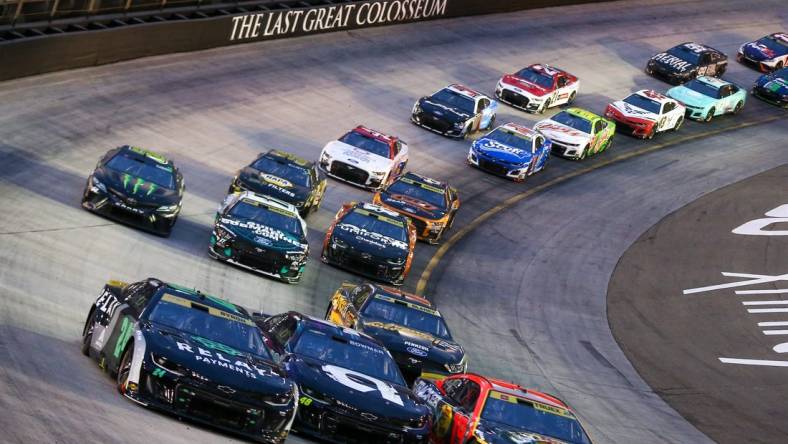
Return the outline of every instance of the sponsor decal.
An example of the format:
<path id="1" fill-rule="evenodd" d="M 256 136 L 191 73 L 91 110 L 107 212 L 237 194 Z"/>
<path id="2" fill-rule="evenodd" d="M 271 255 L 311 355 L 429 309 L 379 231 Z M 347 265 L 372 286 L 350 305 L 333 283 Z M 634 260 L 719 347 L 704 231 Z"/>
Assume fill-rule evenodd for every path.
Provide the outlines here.
<path id="1" fill-rule="evenodd" d="M 229 41 L 239 41 L 294 34 L 305 34 L 323 31 L 331 31 L 368 26 L 388 24 L 436 17 L 445 15 L 448 0 L 385 0 L 383 1 L 374 1 L 358 4 L 347 4 L 324 6 L 308 9 L 296 9 L 246 14 L 232 17 L 229 36 Z"/>
<path id="2" fill-rule="evenodd" d="M 564 133 L 571 136 L 578 137 L 586 136 L 588 135 L 570 127 L 562 125 L 557 123 L 552 123 L 548 122 L 543 124 L 539 125 L 537 129 L 541 131 L 547 130 L 548 131 L 552 131 Z"/>
<path id="3" fill-rule="evenodd" d="M 197 361 L 213 365 L 217 367 L 221 367 L 240 374 L 251 379 L 255 379 L 259 376 L 265 377 L 274 375 L 271 371 L 261 368 L 249 363 L 240 352 L 225 345 L 217 343 L 201 337 L 193 336 L 192 339 L 206 347 L 194 346 L 187 343 L 176 341 L 178 350 L 191 353 Z"/>
<path id="4" fill-rule="evenodd" d="M 409 208 L 408 206 L 415 206 L 423 209 L 427 211 L 434 211 L 438 209 L 437 207 L 427 202 L 408 196 L 400 194 L 394 194 L 389 197 L 385 199 L 386 203 L 393 204 L 399 204 L 405 212 L 414 213 L 417 211 L 413 208 Z"/>
<path id="5" fill-rule="evenodd" d="M 678 57 L 671 55 L 667 53 L 660 53 L 655 55 L 652 59 L 660 62 L 667 65 L 680 72 L 684 72 L 692 66 L 690 63 Z"/>
<path id="6" fill-rule="evenodd" d="M 356 238 L 362 241 L 382 248 L 389 247 L 389 246 L 404 250 L 408 250 L 408 245 L 406 242 L 391 238 L 382 234 L 370 231 L 350 224 L 343 223 L 336 226 L 341 230 L 356 235 Z"/>
<path id="7" fill-rule="evenodd" d="M 349 369 L 332 365 L 323 365 L 322 370 L 328 377 L 341 384 L 354 390 L 365 393 L 377 391 L 383 399 L 404 407 L 404 402 L 393 386 L 386 382 L 368 375 L 363 374 Z"/>
<path id="8" fill-rule="evenodd" d="M 284 241 L 296 246 L 301 246 L 301 242 L 290 235 L 284 232 L 265 225 L 263 225 L 253 221 L 242 221 L 226 218 L 222 218 L 221 223 L 241 228 L 249 229 L 255 234 L 269 239 L 275 241 Z"/>
<path id="9" fill-rule="evenodd" d="M 635 115 L 643 117 L 644 116 L 652 116 L 652 113 L 633 106 L 625 102 L 622 102 L 623 107 L 625 112 L 629 114 Z"/>
<path id="10" fill-rule="evenodd" d="M 411 347 L 407 347 L 406 350 L 410 353 L 416 356 L 422 357 L 426 357 L 428 354 L 428 352 L 423 350 L 419 348 Z"/>
<path id="11" fill-rule="evenodd" d="M 506 152 L 512 154 L 516 156 L 523 156 L 527 151 L 506 145 L 496 140 L 486 138 L 479 141 L 477 146 L 481 149 L 492 150 Z"/>

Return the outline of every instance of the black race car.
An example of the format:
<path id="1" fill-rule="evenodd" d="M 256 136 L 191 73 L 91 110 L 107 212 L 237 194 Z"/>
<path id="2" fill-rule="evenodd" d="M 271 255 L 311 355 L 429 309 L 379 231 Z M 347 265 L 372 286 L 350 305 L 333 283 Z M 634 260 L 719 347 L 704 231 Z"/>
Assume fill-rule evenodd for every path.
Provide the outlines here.
<path id="1" fill-rule="evenodd" d="M 474 132 L 493 128 L 498 105 L 496 101 L 479 92 L 459 84 L 452 84 L 427 97 L 422 97 L 413 106 L 411 117 L 412 122 L 428 130 L 453 138 L 462 138 Z"/>
<path id="2" fill-rule="evenodd" d="M 466 372 L 467 362 L 463 348 L 453 340 L 452 336 L 440 313 L 424 298 L 392 288 L 371 284 L 358 285 L 350 283 L 343 283 L 333 296 L 326 313 L 326 318 L 337 324 L 361 331 L 380 341 L 392 354 L 406 380 L 410 384 L 418 377 L 433 379 L 443 378 L 445 375 Z"/>
<path id="3" fill-rule="evenodd" d="M 326 189 L 326 180 L 313 162 L 308 162 L 295 155 L 278 150 L 271 150 L 262 154 L 249 165 L 238 172 L 231 184 L 228 192 L 233 193 L 247 190 L 284 201 L 297 207 L 302 217 L 318 210 Z"/>
<path id="4" fill-rule="evenodd" d="M 356 443 L 393 444 L 427 443 L 431 422 L 431 416 L 425 404 L 417 400 L 406 384 L 396 364 L 387 350 L 375 340 L 365 334 L 293 312 L 289 312 L 257 321 L 276 357 L 284 367 L 289 377 L 298 384 L 301 396 L 294 426 L 295 430 L 320 437 L 335 443 Z"/>
<path id="5" fill-rule="evenodd" d="M 647 63 L 645 70 L 647 74 L 664 80 L 672 84 L 681 84 L 700 76 L 708 76 L 721 77 L 727 68 L 727 56 L 723 53 L 710 47 L 692 42 L 686 42 L 653 56 Z"/>
<path id="6" fill-rule="evenodd" d="M 214 228 L 210 239 L 209 254 L 213 258 L 230 263 L 291 283 L 298 283 L 303 273 L 308 257 L 308 244 L 306 236 L 306 225 L 295 206 L 269 197 L 261 196 L 249 191 L 231 194 L 225 199 L 216 216 Z"/>
<path id="7" fill-rule="evenodd" d="M 417 239 L 415 229 L 407 217 L 373 204 L 352 202 L 344 204 L 335 217 L 325 236 L 321 258 L 326 263 L 342 267 L 359 274 L 395 285 L 402 285 L 411 266 L 415 244 Z"/>
<path id="8" fill-rule="evenodd" d="M 443 236 L 444 232 L 452 226 L 457 211 L 460 205 L 460 201 L 456 190 L 446 184 L 433 179 L 409 172 L 373 196 L 373 203 L 409 217 L 416 228 L 417 238 L 432 244 L 437 244 Z"/>
<path id="9" fill-rule="evenodd" d="M 143 281 L 128 284 L 110 280 L 90 309 L 83 331 L 82 352 L 98 361 L 100 367 L 116 377 L 119 391 L 128 398 L 142 405 L 158 409 L 268 443 L 283 443 L 287 437 L 297 408 L 298 388 L 273 361 L 262 335 L 250 316 L 244 309 L 229 302 L 200 292 L 150 278 Z"/>
<path id="10" fill-rule="evenodd" d="M 96 168 L 87 181 L 82 200 L 82 208 L 100 214 L 127 224 L 134 225 L 163 236 L 170 234 L 180 212 L 184 188 L 183 177 L 171 160 L 151 151 L 126 145 L 109 151 L 100 159 Z"/>

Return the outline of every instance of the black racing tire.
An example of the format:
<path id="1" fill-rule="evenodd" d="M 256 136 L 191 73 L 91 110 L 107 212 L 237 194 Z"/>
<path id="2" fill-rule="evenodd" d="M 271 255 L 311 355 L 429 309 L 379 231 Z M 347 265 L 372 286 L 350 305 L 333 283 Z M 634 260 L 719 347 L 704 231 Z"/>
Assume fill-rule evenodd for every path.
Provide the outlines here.
<path id="1" fill-rule="evenodd" d="M 672 130 L 674 131 L 678 131 L 682 125 L 684 121 L 684 116 L 680 116 L 673 128 Z"/>
<path id="2" fill-rule="evenodd" d="M 452 213 L 452 214 L 449 218 L 446 226 L 444 229 L 444 231 L 450 229 L 453 225 L 455 218 L 456 213 Z"/>
<path id="3" fill-rule="evenodd" d="M 739 101 L 735 106 L 732 112 L 732 114 L 736 114 L 740 111 L 743 106 L 743 101 Z"/>
<path id="4" fill-rule="evenodd" d="M 542 105 L 542 106 L 537 109 L 537 113 L 539 114 L 543 114 L 549 108 L 551 101 L 549 98 L 545 100 L 545 101 Z"/>
<path id="5" fill-rule="evenodd" d="M 583 160 L 583 159 L 587 158 L 590 150 L 590 145 L 587 144 L 584 148 L 580 156 L 579 155 L 579 160 Z"/>
<path id="6" fill-rule="evenodd" d="M 92 341 L 92 336 L 94 327 L 95 319 L 95 308 L 92 308 L 86 320 L 83 330 L 82 336 L 81 351 L 84 356 L 89 356 L 89 348 Z"/>
<path id="7" fill-rule="evenodd" d="M 782 69 L 784 65 L 783 61 L 781 61 L 776 64 L 774 70 L 772 71 L 776 71 Z"/>
<path id="8" fill-rule="evenodd" d="M 121 394 L 124 394 L 125 385 L 128 381 L 128 379 L 131 369 L 131 362 L 133 357 L 133 353 L 134 347 L 132 343 L 124 350 L 116 375 L 117 388 Z"/>
<path id="9" fill-rule="evenodd" d="M 496 115 L 493 115 L 490 121 L 486 127 L 485 130 L 489 130 L 494 127 L 496 118 Z"/>
<path id="10" fill-rule="evenodd" d="M 712 107 L 708 112 L 706 116 L 704 117 L 703 121 L 705 122 L 709 122 L 713 119 L 715 111 L 715 108 Z"/>
<path id="11" fill-rule="evenodd" d="M 567 106 L 572 104 L 576 98 L 576 91 L 573 91 L 570 95 L 570 96 L 566 104 Z"/>
<path id="12" fill-rule="evenodd" d="M 607 151 L 613 144 L 614 138 L 612 135 L 608 140 L 604 147 L 602 151 Z"/>
<path id="13" fill-rule="evenodd" d="M 329 301 L 324 318 L 325 320 L 329 320 L 329 316 L 331 311 L 332 305 L 333 305 L 331 301 Z"/>

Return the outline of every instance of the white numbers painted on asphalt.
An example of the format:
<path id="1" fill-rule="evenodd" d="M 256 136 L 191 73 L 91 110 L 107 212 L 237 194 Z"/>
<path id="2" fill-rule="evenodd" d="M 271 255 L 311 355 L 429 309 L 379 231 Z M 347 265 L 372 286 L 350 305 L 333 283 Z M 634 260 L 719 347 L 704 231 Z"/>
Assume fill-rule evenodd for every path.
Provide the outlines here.
<path id="1" fill-rule="evenodd" d="M 766 230 L 766 228 L 778 223 L 788 223 L 788 204 L 784 204 L 765 213 L 766 218 L 761 218 L 749 221 L 732 230 L 733 234 L 748 235 L 773 236 L 788 236 L 788 230 Z"/>

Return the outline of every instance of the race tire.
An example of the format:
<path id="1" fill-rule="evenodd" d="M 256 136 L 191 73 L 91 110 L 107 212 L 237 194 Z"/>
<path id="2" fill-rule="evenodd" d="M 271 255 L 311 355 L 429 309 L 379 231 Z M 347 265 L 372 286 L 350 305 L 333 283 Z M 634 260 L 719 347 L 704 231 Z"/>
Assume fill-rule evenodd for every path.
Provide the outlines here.
<path id="1" fill-rule="evenodd" d="M 485 128 L 485 130 L 489 130 L 489 129 L 493 128 L 495 123 L 496 117 L 497 116 L 493 115 L 488 124 Z"/>
<path id="2" fill-rule="evenodd" d="M 330 320 L 330 315 L 333 304 L 332 301 L 331 303 L 330 301 L 325 314 L 324 317 L 325 320 Z"/>
<path id="3" fill-rule="evenodd" d="M 743 101 L 739 101 L 735 106 L 732 112 L 732 114 L 736 114 L 740 111 L 743 106 Z"/>
<path id="4" fill-rule="evenodd" d="M 576 98 L 576 91 L 573 91 L 570 95 L 568 100 L 566 103 L 566 105 L 571 105 L 574 101 Z"/>
<path id="5" fill-rule="evenodd" d="M 680 116 L 673 128 L 672 130 L 677 132 L 682 125 L 684 121 L 684 116 Z"/>
<path id="6" fill-rule="evenodd" d="M 774 71 L 776 71 L 782 69 L 784 65 L 783 61 L 779 61 L 775 66 Z"/>
<path id="7" fill-rule="evenodd" d="M 131 369 L 131 365 L 133 354 L 133 348 L 134 350 L 133 343 L 127 347 L 122 356 L 116 375 L 116 380 L 118 389 L 121 394 L 125 394 L 125 386 L 128 381 L 129 376 Z"/>
<path id="8" fill-rule="evenodd" d="M 89 356 L 89 348 L 92 341 L 92 337 L 93 331 L 95 324 L 95 309 L 92 309 L 87 318 L 83 330 L 82 336 L 81 351 L 85 356 Z"/>
<path id="9" fill-rule="evenodd" d="M 545 101 L 540 108 L 537 109 L 537 113 L 540 114 L 542 114 L 549 108 L 551 101 L 550 99 L 546 99 Z"/>
<path id="10" fill-rule="evenodd" d="M 715 110 L 715 108 L 711 108 L 703 120 L 704 122 L 708 122 L 712 120 L 714 116 Z"/>
<path id="11" fill-rule="evenodd" d="M 613 137 L 611 136 L 605 144 L 603 149 L 602 150 L 602 151 L 606 151 L 612 146 L 613 142 Z"/>
<path id="12" fill-rule="evenodd" d="M 453 225 L 455 217 L 455 213 L 453 213 L 450 217 L 445 228 L 444 227 L 444 231 L 450 229 Z"/>
<path id="13" fill-rule="evenodd" d="M 586 159 L 588 155 L 590 150 L 590 145 L 586 145 L 583 150 L 580 156 L 579 157 L 580 160 Z"/>

